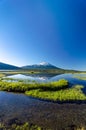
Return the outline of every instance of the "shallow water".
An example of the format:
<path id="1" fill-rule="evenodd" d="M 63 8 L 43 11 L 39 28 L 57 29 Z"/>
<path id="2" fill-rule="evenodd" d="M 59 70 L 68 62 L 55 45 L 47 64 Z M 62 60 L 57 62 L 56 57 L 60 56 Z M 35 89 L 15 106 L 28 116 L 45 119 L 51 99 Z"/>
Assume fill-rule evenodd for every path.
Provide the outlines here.
<path id="1" fill-rule="evenodd" d="M 65 103 L 61 104 L 50 102 L 40 100 L 26 96 L 22 94 L 17 94 L 5 92 L 0 92 L 0 122 L 6 124 L 6 125 L 10 125 L 13 123 L 15 123 L 15 119 L 16 121 L 22 123 L 27 122 L 35 124 L 45 129 L 58 130 L 76 130 L 76 128 L 82 127 L 86 130 L 86 104 L 71 104 Z"/>
<path id="2" fill-rule="evenodd" d="M 53 77 L 57 76 L 54 74 L 17 74 L 15 75 L 10 75 L 6 77 L 9 78 L 15 79 L 26 80 L 33 80 L 31 81 L 35 80 L 33 81 L 43 82 L 50 81 L 52 78 Z"/>
<path id="3" fill-rule="evenodd" d="M 15 123 L 15 121 L 19 122 L 20 124 L 26 122 L 27 122 L 38 125 L 39 126 L 44 130 L 48 129 L 55 130 L 76 130 L 80 128 L 83 128 L 83 130 L 86 130 L 86 104 L 84 103 L 79 104 L 77 103 L 62 103 L 62 104 L 51 102 L 45 100 L 45 101 L 34 98 L 32 98 L 23 94 L 19 94 L 4 92 L 0 92 L 0 123 L 2 123 L 8 126 L 9 126 Z M 73 85 L 78 84 L 83 85 L 85 86 L 83 90 L 85 94 L 86 92 L 86 81 L 75 78 L 73 74 L 69 74 L 53 75 L 47 75 L 43 74 L 37 75 L 38 74 L 31 75 L 25 74 L 27 75 L 18 74 L 16 75 L 9 76 L 7 77 L 15 79 L 32 80 L 32 81 L 34 80 L 38 82 L 45 82 L 56 81 L 60 79 L 66 79 Z"/>
<path id="4" fill-rule="evenodd" d="M 31 74 L 33 75 L 29 74 L 31 75 L 26 74 L 22 75 L 24 74 L 17 74 L 15 75 L 7 76 L 7 78 L 11 78 L 15 80 L 16 79 L 25 80 L 26 81 L 27 80 L 39 82 L 47 82 L 56 81 L 60 79 L 67 79 L 71 84 L 76 85 L 77 84 L 86 86 L 86 81 L 85 80 L 81 80 L 74 77 L 74 74 L 61 74 L 57 75 L 51 74 Z M 78 75 L 81 76 L 86 76 L 86 74 L 77 74 L 78 77 Z"/>
<path id="5" fill-rule="evenodd" d="M 64 103 L 60 104 L 52 102 L 40 100 L 35 98 L 32 98 L 23 94 L 19 94 L 4 92 L 0 92 L 0 123 L 4 124 L 8 126 L 9 126 L 13 124 L 17 121 L 20 125 L 21 124 L 25 122 L 28 122 L 32 124 L 36 124 L 36 125 L 41 127 L 44 130 L 48 129 L 55 130 L 76 130 L 80 128 L 85 128 L 82 130 L 85 130 L 86 128 L 86 104 L 84 103 L 80 104 L 74 103 Z M 72 85 L 76 84 L 80 84 L 86 86 L 86 81 L 75 78 L 73 74 L 66 74 L 56 75 L 52 75 L 46 74 L 48 75 L 42 74 L 38 75 L 36 74 L 32 75 L 24 74 L 26 75 L 18 74 L 16 75 L 8 76 L 8 78 L 18 79 L 27 80 L 34 80 L 38 82 L 45 82 L 56 81 L 63 78 L 68 80 Z M 84 92 L 86 92 L 86 87 L 84 87 Z"/>

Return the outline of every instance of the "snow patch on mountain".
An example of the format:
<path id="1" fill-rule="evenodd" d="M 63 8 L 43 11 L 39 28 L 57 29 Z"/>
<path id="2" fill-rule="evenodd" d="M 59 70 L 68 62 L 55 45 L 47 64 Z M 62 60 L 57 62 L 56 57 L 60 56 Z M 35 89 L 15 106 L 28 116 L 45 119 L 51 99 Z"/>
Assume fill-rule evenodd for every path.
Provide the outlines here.
<path id="1" fill-rule="evenodd" d="M 44 65 L 45 66 L 50 65 L 50 64 L 46 62 L 42 62 L 38 64 L 40 65 Z"/>

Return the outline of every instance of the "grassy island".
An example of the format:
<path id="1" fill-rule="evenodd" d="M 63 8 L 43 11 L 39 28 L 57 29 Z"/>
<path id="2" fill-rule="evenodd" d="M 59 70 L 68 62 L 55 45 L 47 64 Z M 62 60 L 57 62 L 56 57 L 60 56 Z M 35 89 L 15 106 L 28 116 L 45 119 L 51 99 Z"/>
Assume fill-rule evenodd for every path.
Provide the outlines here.
<path id="1" fill-rule="evenodd" d="M 81 88 L 82 90 L 83 86 L 77 85 L 71 88 L 67 88 L 63 90 L 64 89 L 61 89 L 57 91 L 44 91 L 39 89 L 30 91 L 26 91 L 25 93 L 30 96 L 37 97 L 39 98 L 52 100 L 57 101 L 69 101 L 80 100 L 78 101 L 82 100 L 80 101 L 85 100 L 86 100 L 86 96 L 85 95 L 82 91 Z"/>
<path id="2" fill-rule="evenodd" d="M 61 80 L 51 82 L 43 83 L 39 83 L 35 82 L 31 83 L 32 82 L 25 83 L 21 80 L 16 82 L 12 82 L 4 81 L 3 78 L 1 78 L 0 83 L 0 91 L 16 92 L 25 93 L 26 95 L 39 98 L 43 99 L 47 100 L 45 99 L 56 101 L 64 101 L 79 100 L 86 100 L 86 97 L 82 90 L 84 86 L 78 85 L 74 86 L 70 88 L 69 85 L 68 81 L 64 79 L 59 79 Z M 8 78 L 7 80 L 9 80 Z"/>

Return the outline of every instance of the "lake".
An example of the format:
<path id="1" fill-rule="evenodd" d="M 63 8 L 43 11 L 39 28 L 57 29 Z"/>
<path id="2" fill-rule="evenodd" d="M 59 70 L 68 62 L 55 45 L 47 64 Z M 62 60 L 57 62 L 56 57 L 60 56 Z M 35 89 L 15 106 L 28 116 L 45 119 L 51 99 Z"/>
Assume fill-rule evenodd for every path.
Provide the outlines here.
<path id="1" fill-rule="evenodd" d="M 30 97 L 23 94 L 4 92 L 0 92 L 0 122 L 5 124 L 9 126 L 10 125 L 17 122 L 17 123 L 22 124 L 20 123 L 28 122 L 31 124 L 36 124 L 36 125 L 41 127 L 42 129 L 43 130 L 79 130 L 80 128 L 84 128 L 81 130 L 86 130 L 86 104 L 84 103 L 57 103 L 53 102 Z M 56 81 L 60 79 L 66 79 L 73 85 L 78 84 L 86 86 L 86 81 L 84 80 L 80 80 L 76 78 L 75 78 L 73 74 L 59 74 L 61 75 L 37 74 L 30 75 L 26 74 L 24 75 L 20 74 L 16 74 L 18 75 L 10 75 L 6 77 L 9 78 L 26 80 L 30 80 L 38 82 L 45 82 Z M 86 93 L 86 87 L 84 87 L 84 93 Z M 83 76 L 82 74 L 81 76 Z M 84 76 L 86 76 L 85 74 Z"/>
<path id="2" fill-rule="evenodd" d="M 44 129 L 41 130 L 47 130 L 45 129 L 54 130 L 77 130 L 80 128 L 85 128 L 82 130 L 86 130 L 86 104 L 80 104 L 72 103 L 74 104 L 65 103 L 61 104 L 50 102 L 39 100 L 38 99 L 29 97 L 22 94 L 17 94 L 5 92 L 0 92 L 0 122 L 5 124 L 9 126 L 16 122 L 20 124 L 25 122 L 29 122 L 31 124 L 35 124 Z"/>
<path id="3" fill-rule="evenodd" d="M 86 77 L 86 74 L 57 74 L 59 75 L 51 74 L 18 74 L 14 75 L 10 75 L 6 77 L 9 78 L 16 80 L 19 79 L 17 80 L 22 80 L 29 81 L 27 80 L 31 81 L 42 82 L 47 82 L 56 81 L 60 79 L 64 79 L 68 80 L 71 84 L 76 85 L 77 84 L 86 86 L 86 80 L 81 80 L 77 78 L 74 77 L 77 76 L 82 76 Z"/>

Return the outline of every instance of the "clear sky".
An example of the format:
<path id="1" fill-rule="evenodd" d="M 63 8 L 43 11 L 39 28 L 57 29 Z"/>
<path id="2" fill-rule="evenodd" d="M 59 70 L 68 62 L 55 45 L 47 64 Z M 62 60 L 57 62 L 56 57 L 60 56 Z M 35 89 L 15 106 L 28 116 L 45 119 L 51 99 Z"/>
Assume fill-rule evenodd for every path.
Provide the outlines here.
<path id="1" fill-rule="evenodd" d="M 75 69 L 86 70 L 86 0 L 0 0 L 0 62 L 4 62 L 12 64 L 22 66 L 22 65 L 38 63 L 45 61 L 55 65 L 59 67 L 71 69 Z"/>

